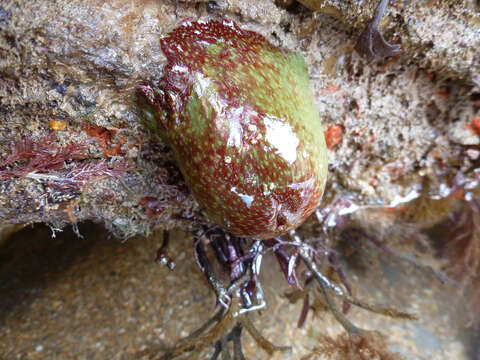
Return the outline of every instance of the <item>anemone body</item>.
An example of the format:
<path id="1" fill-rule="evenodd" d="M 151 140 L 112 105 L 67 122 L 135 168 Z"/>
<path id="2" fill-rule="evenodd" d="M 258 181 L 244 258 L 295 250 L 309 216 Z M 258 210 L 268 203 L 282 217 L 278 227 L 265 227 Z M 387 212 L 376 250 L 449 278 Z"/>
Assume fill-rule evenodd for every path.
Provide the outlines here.
<path id="1" fill-rule="evenodd" d="M 173 150 L 180 169 L 195 198 L 210 218 L 230 233 L 238 236 L 264 239 L 280 235 L 300 225 L 319 204 L 325 187 L 327 172 L 326 147 L 320 119 L 316 108 L 305 61 L 301 55 L 280 49 L 270 44 L 259 34 L 241 29 L 233 21 L 185 22 L 161 39 L 162 49 L 168 61 L 162 78 L 156 84 L 140 84 L 137 97 L 140 113 L 149 124 L 157 130 Z"/>

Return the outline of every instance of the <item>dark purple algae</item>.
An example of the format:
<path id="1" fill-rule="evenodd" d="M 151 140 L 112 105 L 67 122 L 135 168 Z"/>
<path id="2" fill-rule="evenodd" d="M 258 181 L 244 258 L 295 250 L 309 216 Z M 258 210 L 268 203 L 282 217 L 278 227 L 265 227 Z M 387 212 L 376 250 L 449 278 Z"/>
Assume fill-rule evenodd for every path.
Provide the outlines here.
<path id="1" fill-rule="evenodd" d="M 186 181 L 197 201 L 212 220 L 234 235 L 264 239 L 280 235 L 299 226 L 319 204 L 325 187 L 327 172 L 327 152 L 320 118 L 316 109 L 305 62 L 302 55 L 280 49 L 270 44 L 259 34 L 241 29 L 233 21 L 209 21 L 185 22 L 160 40 L 162 49 L 168 60 L 162 79 L 155 84 L 142 84 L 138 87 L 137 98 L 139 113 L 150 126 L 156 129 L 172 149 Z"/>

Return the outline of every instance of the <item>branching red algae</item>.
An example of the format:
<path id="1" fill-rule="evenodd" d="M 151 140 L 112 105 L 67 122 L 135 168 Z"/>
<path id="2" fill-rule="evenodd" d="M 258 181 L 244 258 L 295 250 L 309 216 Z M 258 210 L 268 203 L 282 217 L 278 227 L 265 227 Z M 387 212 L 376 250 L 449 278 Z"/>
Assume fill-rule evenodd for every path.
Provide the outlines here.
<path id="1" fill-rule="evenodd" d="M 13 143 L 10 154 L 0 162 L 0 178 L 5 179 L 12 177 L 22 177 L 31 172 L 42 173 L 54 170 L 65 168 L 65 162 L 68 161 L 87 159 L 86 144 L 70 143 L 62 147 L 55 145 L 56 137 L 53 133 L 45 137 L 41 138 L 36 141 L 27 137 Z"/>

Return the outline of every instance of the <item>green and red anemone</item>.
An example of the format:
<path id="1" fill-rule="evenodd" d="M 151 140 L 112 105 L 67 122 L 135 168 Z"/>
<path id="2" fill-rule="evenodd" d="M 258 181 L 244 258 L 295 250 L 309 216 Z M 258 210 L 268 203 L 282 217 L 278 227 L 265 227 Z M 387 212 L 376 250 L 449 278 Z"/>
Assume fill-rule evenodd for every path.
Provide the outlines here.
<path id="1" fill-rule="evenodd" d="M 168 61 L 163 70 L 163 77 L 155 84 L 140 84 L 136 93 L 139 113 L 152 128 L 156 129 L 172 149 L 179 167 L 194 196 L 210 219 L 234 235 L 263 239 L 275 237 L 299 226 L 319 204 L 325 187 L 327 172 L 327 152 L 320 118 L 315 105 L 306 65 L 302 56 L 273 46 L 257 33 L 241 29 L 233 21 L 208 21 L 184 22 L 160 40 L 162 49 Z"/>

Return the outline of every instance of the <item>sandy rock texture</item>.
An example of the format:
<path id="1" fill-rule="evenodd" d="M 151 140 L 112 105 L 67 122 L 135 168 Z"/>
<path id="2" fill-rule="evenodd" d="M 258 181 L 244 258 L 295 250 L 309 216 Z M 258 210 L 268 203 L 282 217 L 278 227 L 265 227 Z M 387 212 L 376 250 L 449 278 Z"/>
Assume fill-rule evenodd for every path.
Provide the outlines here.
<path id="1" fill-rule="evenodd" d="M 306 58 L 325 127 L 331 140 L 331 188 L 361 204 L 390 204 L 406 196 L 417 197 L 427 188 L 429 193 L 437 194 L 451 186 L 453 174 L 470 169 L 478 154 L 477 148 L 465 150 L 462 144 L 476 145 L 479 141 L 472 123 L 478 114 L 479 40 L 478 4 L 473 1 L 398 2 L 389 8 L 381 28 L 388 40 L 401 43 L 405 51 L 397 58 L 366 63 L 353 50 L 357 35 L 364 28 L 376 5 L 376 1 L 365 1 L 363 7 L 354 1 L 303 1 L 308 8 L 298 5 L 285 9 L 271 1 L 233 1 L 204 2 L 159 1 L 53 2 L 2 1 L 0 12 L 0 115 L 0 147 L 1 161 L 0 218 L 2 223 L 48 223 L 55 227 L 88 219 L 103 223 L 119 237 L 147 233 L 158 224 L 165 228 L 189 226 L 178 219 L 197 211 L 197 206 L 185 188 L 167 149 L 138 122 L 132 100 L 135 86 L 139 81 L 159 79 L 165 60 L 159 48 L 158 37 L 183 19 L 226 17 L 262 34 L 279 46 L 302 52 Z"/>

